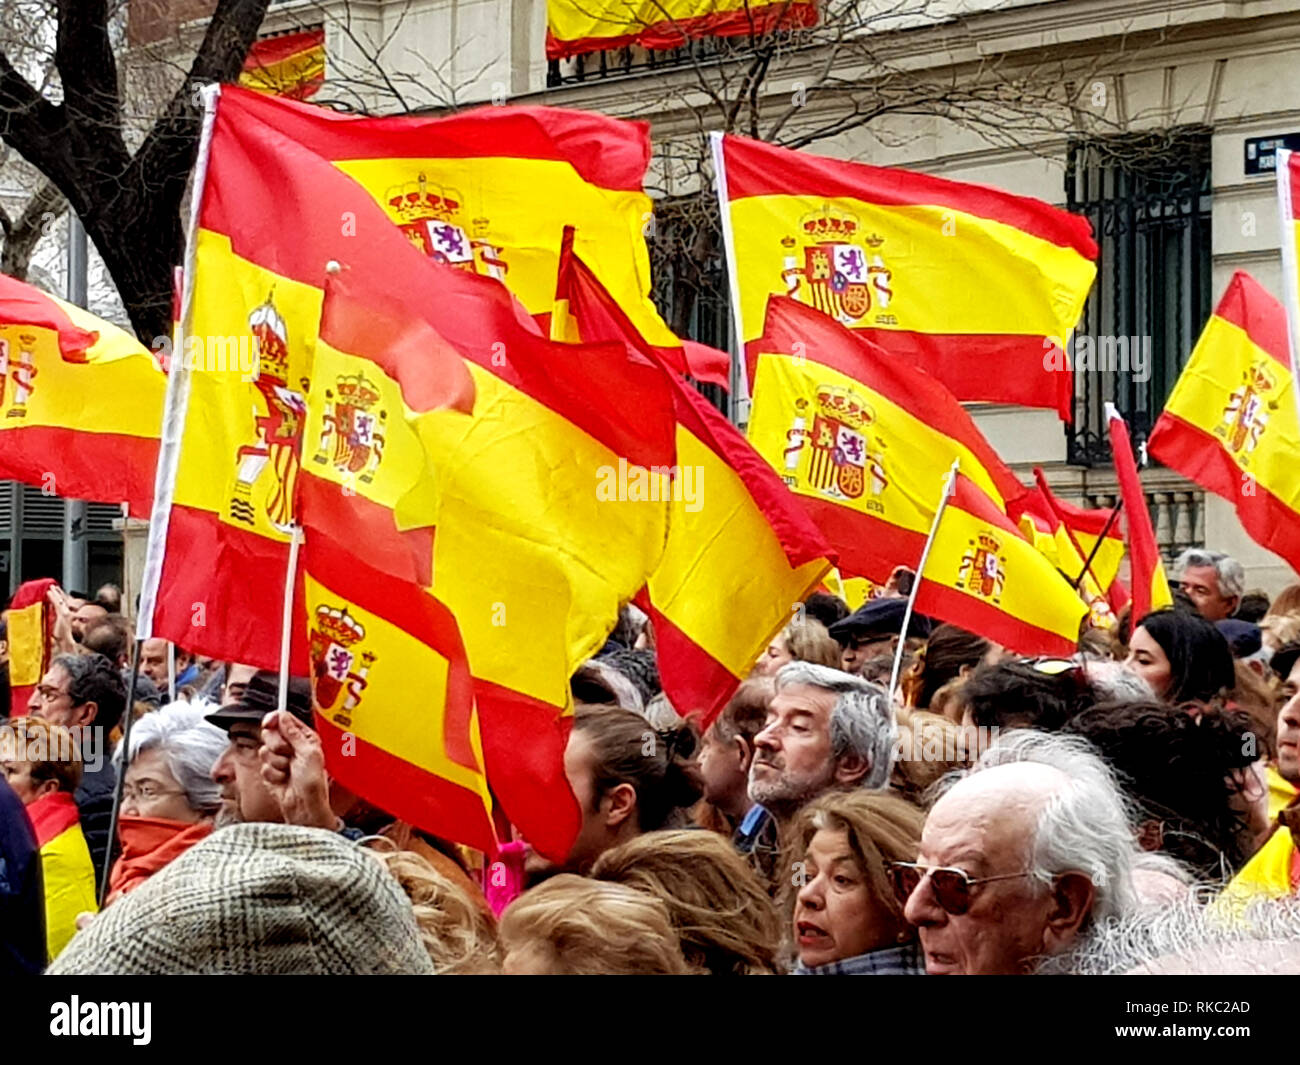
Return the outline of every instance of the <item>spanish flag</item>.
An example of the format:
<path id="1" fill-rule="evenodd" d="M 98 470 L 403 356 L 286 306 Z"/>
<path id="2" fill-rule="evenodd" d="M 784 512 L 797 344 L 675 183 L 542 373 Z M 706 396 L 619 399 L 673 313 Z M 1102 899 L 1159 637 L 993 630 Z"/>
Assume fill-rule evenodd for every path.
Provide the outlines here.
<path id="1" fill-rule="evenodd" d="M 147 517 L 152 502 L 166 379 L 152 353 L 131 335 L 81 309 L 8 276 L 0 275 L 0 476 L 41 488 L 46 494 L 111 503 L 126 502 L 132 517 Z"/>
<path id="2" fill-rule="evenodd" d="M 11 700 L 10 713 L 15 717 L 26 715 L 33 691 L 48 668 L 54 619 L 45 599 L 49 590 L 58 583 L 48 577 L 21 583 L 9 603 L 7 618 L 9 663 L 8 668 Z"/>
<path id="3" fill-rule="evenodd" d="M 555 60 L 593 52 L 636 46 L 653 50 L 674 49 L 701 37 L 763 37 L 817 24 L 817 4 L 811 0 L 594 0 L 593 4 L 579 0 L 547 0 L 546 59 Z"/>
<path id="4" fill-rule="evenodd" d="M 316 724 L 330 775 L 372 804 L 425 831 L 494 854 L 497 848 L 469 665 L 455 619 L 445 605 L 420 587 L 375 570 L 309 531 L 303 558 L 306 612 Z"/>
<path id="5" fill-rule="evenodd" d="M 789 621 L 792 609 L 816 588 L 834 560 L 828 544 L 787 488 L 735 428 L 692 387 L 673 377 L 677 452 L 667 544 L 663 558 L 637 599 L 653 621 L 660 676 L 669 701 L 682 715 L 700 713 L 702 728 L 723 708 L 770 640 Z M 573 340 L 627 340 L 652 359 L 660 356 L 636 335 L 626 316 L 570 247 L 562 257 L 553 327 L 567 327 Z"/>
<path id="6" fill-rule="evenodd" d="M 1182 372 L 1151 435 L 1147 448 L 1156 459 L 1232 503 L 1243 528 L 1260 544 L 1279 555 L 1294 568 L 1300 568 L 1300 447 L 1286 319 L 1284 307 L 1246 272 L 1236 272 Z"/>
<path id="7" fill-rule="evenodd" d="M 749 440 L 786 483 L 838 554 L 841 573 L 884 583 L 896 565 L 917 566 L 931 521 L 938 484 L 956 458 L 970 478 L 1001 507 L 1025 493 L 1024 487 L 998 457 L 961 405 L 941 383 L 904 359 L 887 354 L 869 338 L 786 296 L 769 300 L 764 336 L 751 347 L 751 379 L 754 383 Z"/>
<path id="8" fill-rule="evenodd" d="M 255 42 L 250 49 L 239 78 L 239 84 L 250 90 L 298 100 L 305 100 L 316 94 L 324 82 L 326 65 L 324 27 L 267 37 Z"/>
<path id="9" fill-rule="evenodd" d="M 861 330 L 890 355 L 930 371 L 961 401 L 991 401 L 1057 410 L 1065 421 L 1071 418 L 1072 381 L 1064 351 L 1094 278 L 1097 250 L 1087 220 L 1040 202 L 992 189 L 922 174 L 817 157 L 734 136 L 714 135 L 714 153 L 738 332 L 746 346 L 760 337 L 768 296 L 788 296 L 855 330 Z"/>
<path id="10" fill-rule="evenodd" d="M 559 255 L 565 225 L 577 227 L 578 251 L 648 341 L 656 345 L 681 345 L 661 321 L 649 297 L 651 278 L 645 235 L 654 209 L 642 186 L 650 160 L 649 125 L 571 109 L 488 106 L 442 117 L 404 116 L 373 118 L 344 115 L 323 108 L 227 87 L 223 92 L 224 104 L 332 163 L 365 189 L 412 244 L 435 261 L 503 282 L 546 328 L 552 308 Z M 331 223 L 361 241 L 369 239 L 350 214 Z"/>
<path id="11" fill-rule="evenodd" d="M 932 547 L 923 572 L 919 574 L 915 610 L 980 634 L 1020 655 L 1071 655 L 1076 650 L 1080 624 L 1089 610 L 1069 583 L 1031 543 L 1023 538 L 996 502 L 972 480 L 958 472 L 948 504 L 939 517 Z"/>
<path id="12" fill-rule="evenodd" d="M 1131 573 L 1133 626 L 1151 611 L 1172 605 L 1172 596 L 1164 569 L 1133 453 L 1126 424 L 1113 404 L 1107 403 L 1106 408 L 1112 452 L 1127 526 Z"/>

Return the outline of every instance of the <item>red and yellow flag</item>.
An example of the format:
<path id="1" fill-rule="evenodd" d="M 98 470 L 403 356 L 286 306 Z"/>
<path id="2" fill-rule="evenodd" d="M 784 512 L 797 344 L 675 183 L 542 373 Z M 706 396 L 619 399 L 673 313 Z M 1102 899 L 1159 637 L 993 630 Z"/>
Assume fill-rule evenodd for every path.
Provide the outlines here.
<path id="1" fill-rule="evenodd" d="M 317 728 L 330 774 L 353 792 L 413 826 L 491 854 L 497 849 L 473 692 L 473 680 L 455 619 L 447 608 L 424 589 L 371 568 L 309 531 L 303 556 L 305 603 Z"/>
<path id="2" fill-rule="evenodd" d="M 153 355 L 131 335 L 81 309 L 15 279 L 0 274 L 0 476 L 38 487 L 48 494 L 111 503 L 126 502 L 133 517 L 148 517 L 153 494 L 166 379 Z"/>
<path id="3" fill-rule="evenodd" d="M 15 592 L 8 607 L 7 622 L 9 660 L 8 665 L 11 704 L 9 713 L 15 717 L 26 715 L 32 694 L 48 667 L 54 619 L 46 601 L 48 590 L 58 582 L 48 577 L 22 583 Z"/>
<path id="4" fill-rule="evenodd" d="M 160 500 L 153 531 L 162 548 L 150 558 L 161 593 L 149 612 L 156 632 L 205 653 L 272 668 L 279 651 L 277 590 L 285 588 L 289 523 L 297 516 L 318 531 L 329 519 L 295 515 L 295 504 L 312 509 L 311 485 L 342 505 L 339 513 L 363 515 L 345 548 L 376 569 L 405 565 L 410 542 L 382 551 L 372 530 L 434 531 L 433 592 L 456 618 L 474 679 L 486 772 L 503 809 L 541 853 L 563 859 L 580 820 L 563 772 L 570 674 L 603 644 L 622 604 L 643 585 L 663 554 L 669 506 L 603 499 L 600 491 L 619 469 L 669 467 L 675 462 L 669 376 L 622 347 L 553 345 L 496 280 L 423 257 L 353 178 L 270 123 L 259 97 L 229 89 L 221 91 L 208 144 L 186 317 L 186 356 L 207 337 L 256 338 L 253 380 L 199 363 L 174 378 L 174 408 L 185 412 L 168 459 L 167 497 Z M 429 375 L 396 366 L 404 337 L 440 338 L 467 365 L 476 396 L 473 416 L 455 409 L 425 410 L 413 390 Z M 319 337 L 327 263 L 358 282 L 390 289 L 374 338 L 348 313 Z M 367 423 L 370 451 L 357 430 L 364 396 L 343 394 L 357 373 L 382 388 L 387 431 L 393 434 L 392 472 Z M 390 320 L 394 307 L 418 319 L 410 330 Z M 296 635 L 293 660 L 307 670 L 305 641 Z"/>
<path id="5" fill-rule="evenodd" d="M 1070 584 L 1030 542 L 1023 538 L 996 502 L 973 481 L 958 472 L 948 503 L 942 514 L 915 598 L 915 610 L 980 634 L 1020 655 L 1070 655 L 1076 650 L 1080 625 L 1088 609 Z"/>
<path id="6" fill-rule="evenodd" d="M 660 677 L 669 700 L 682 715 L 699 712 L 706 728 L 748 674 L 760 652 L 790 619 L 792 610 L 816 588 L 834 560 L 828 545 L 785 486 L 736 429 L 691 386 L 674 377 L 677 461 L 672 482 L 672 504 L 665 555 L 637 599 L 654 623 Z M 653 359 L 659 354 L 636 335 L 625 315 L 578 256 L 568 249 L 562 257 L 553 327 L 566 327 L 572 340 L 628 340 Z"/>
<path id="7" fill-rule="evenodd" d="M 748 346 L 760 336 L 768 296 L 785 295 L 867 335 L 891 355 L 928 370 L 960 400 L 998 402 L 1053 409 L 1070 421 L 1072 380 L 1062 348 L 1078 320 L 1095 274 L 1096 247 L 1087 220 L 1032 199 L 928 175 L 818 157 L 739 137 L 715 135 L 714 150 L 739 336 Z"/>
<path id="8" fill-rule="evenodd" d="M 1248 274 L 1238 270 L 1230 282 L 1182 372 L 1149 439 L 1148 449 L 1155 458 L 1233 504 L 1244 529 L 1260 544 L 1279 555 L 1294 568 L 1300 568 L 1300 431 L 1297 421 L 1285 308 Z"/>
<path id="9" fill-rule="evenodd" d="M 1276 173 L 1283 272 L 1283 302 L 1289 326 L 1291 361 L 1290 365 L 1294 366 L 1295 352 L 1300 351 L 1300 155 L 1290 150 L 1277 149 Z M 1293 375 L 1293 389 L 1296 399 L 1296 407 L 1300 410 L 1300 378 Z"/>
<path id="10" fill-rule="evenodd" d="M 656 345 L 680 344 L 663 323 L 649 297 L 651 278 L 645 234 L 653 217 L 652 203 L 642 187 L 650 159 L 649 125 L 571 109 L 489 106 L 438 118 L 408 116 L 364 118 L 226 87 L 223 102 L 333 164 L 364 187 L 411 242 L 435 261 L 502 281 L 545 326 L 553 307 L 555 281 L 564 226 L 577 227 L 577 249 L 647 340 Z M 369 238 L 347 216 L 331 223 L 363 241 Z"/>
<path id="11" fill-rule="evenodd" d="M 263 38 L 252 45 L 239 78 L 239 84 L 250 90 L 297 100 L 306 100 L 318 92 L 324 81 L 326 68 L 325 35 L 323 26 L 314 29 Z"/>
<path id="12" fill-rule="evenodd" d="M 1172 597 L 1143 491 L 1126 424 L 1113 404 L 1107 403 L 1106 408 L 1113 457 L 1127 529 L 1131 572 L 1132 621 L 1133 627 L 1151 611 L 1172 605 Z"/>
<path id="13" fill-rule="evenodd" d="M 793 300 L 775 296 L 769 301 L 765 334 L 751 349 L 751 379 L 754 383 L 749 440 L 787 484 L 838 554 L 841 573 L 884 583 L 896 565 L 917 566 L 930 524 L 938 488 L 953 461 L 960 458 L 965 472 L 1002 507 L 1026 490 L 999 458 L 960 403 L 937 380 L 904 360 L 887 354 L 870 339 Z"/>
<path id="14" fill-rule="evenodd" d="M 811 0 L 595 0 L 591 4 L 578 0 L 547 0 L 546 56 L 552 61 L 586 53 L 636 46 L 651 50 L 674 49 L 701 37 L 759 37 L 817 24 L 817 4 Z"/>

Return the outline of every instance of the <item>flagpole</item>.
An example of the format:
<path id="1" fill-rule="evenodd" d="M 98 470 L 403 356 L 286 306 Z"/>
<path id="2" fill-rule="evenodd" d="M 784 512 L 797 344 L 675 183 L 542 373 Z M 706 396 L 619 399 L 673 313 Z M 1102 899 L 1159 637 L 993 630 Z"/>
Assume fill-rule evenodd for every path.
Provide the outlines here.
<path id="1" fill-rule="evenodd" d="M 1084 558 L 1085 554 L 1073 530 L 1058 508 L 1053 494 L 1041 467 L 1035 467 L 1033 471 L 1036 482 L 1039 486 L 1045 503 L 1052 510 L 1052 515 L 1064 530 L 1068 539 L 1080 558 Z M 1085 575 L 1091 576 L 1099 591 L 1104 595 L 1106 590 L 1091 569 L 1091 563 L 1103 539 L 1111 527 L 1115 517 L 1112 512 L 1105 525 L 1091 552 L 1087 553 L 1083 568 L 1074 583 L 1074 587 L 1077 592 Z"/>
<path id="2" fill-rule="evenodd" d="M 1297 261 L 1296 236 L 1290 178 L 1290 150 L 1279 148 L 1276 154 L 1276 175 L 1283 272 L 1284 305 L 1288 323 L 1288 333 L 1293 395 L 1300 411 L 1300 375 L 1297 371 L 1297 353 L 1300 349 L 1300 270 Z"/>
<path id="3" fill-rule="evenodd" d="M 1084 567 L 1074 584 L 1074 588 L 1077 592 L 1085 575 L 1091 575 L 1099 590 L 1102 594 L 1106 594 L 1106 589 L 1102 587 L 1100 582 L 1091 571 L 1091 564 L 1099 549 L 1113 525 L 1123 505 L 1122 496 L 1116 503 L 1103 528 L 1085 562 Z M 1079 546 L 1076 541 L 1075 548 Z"/>
<path id="4" fill-rule="evenodd" d="M 737 425 L 747 424 L 752 383 L 748 381 L 747 373 L 740 287 L 735 254 L 735 245 L 730 212 L 722 132 L 709 132 L 715 178 L 715 191 L 720 211 L 720 218 L 733 314 L 733 344 L 732 385 L 729 404 L 731 421 Z"/>
<path id="5" fill-rule="evenodd" d="M 284 595 L 280 651 L 279 680 L 279 687 L 276 710 L 283 711 L 287 708 L 287 688 L 289 673 L 294 597 L 299 550 L 303 535 L 301 527 L 292 525 Z"/>
<path id="6" fill-rule="evenodd" d="M 959 459 L 954 461 L 945 477 L 941 498 L 937 506 L 936 513 L 923 548 L 912 589 L 908 597 L 891 674 L 889 689 L 889 697 L 892 704 L 897 689 L 907 632 L 913 612 L 916 598 L 923 580 L 926 563 L 938 530 L 941 518 L 953 493 L 960 463 Z"/>
<path id="7" fill-rule="evenodd" d="M 110 817 L 107 848 L 98 895 L 98 907 L 103 910 L 110 883 L 110 874 L 113 864 L 113 854 L 123 795 L 125 777 L 130 757 L 129 739 L 133 716 L 133 706 L 140 666 L 143 638 L 137 637 L 134 646 L 133 660 L 127 695 L 120 747 L 122 758 L 115 783 Z"/>

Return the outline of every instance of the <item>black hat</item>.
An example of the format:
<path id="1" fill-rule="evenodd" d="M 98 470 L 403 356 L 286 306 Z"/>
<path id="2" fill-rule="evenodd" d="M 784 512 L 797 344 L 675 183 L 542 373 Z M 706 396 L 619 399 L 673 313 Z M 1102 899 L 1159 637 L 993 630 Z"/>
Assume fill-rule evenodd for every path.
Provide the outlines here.
<path id="1" fill-rule="evenodd" d="M 830 626 L 829 634 L 843 645 L 851 640 L 858 641 L 897 635 L 900 631 L 908 600 L 900 597 L 888 597 L 869 600 L 854 613 Z M 933 624 L 930 618 L 914 612 L 909 620 L 907 636 L 924 638 L 929 636 Z"/>
<path id="2" fill-rule="evenodd" d="M 1270 660 L 1270 666 L 1283 682 L 1287 681 L 1294 665 L 1300 657 L 1300 642 L 1292 642 L 1284 645 L 1274 653 Z"/>
<path id="3" fill-rule="evenodd" d="M 1235 618 L 1228 618 L 1215 622 L 1215 626 L 1227 641 L 1231 649 L 1233 657 L 1238 659 L 1247 658 L 1259 651 L 1261 646 L 1261 631 L 1258 625 Z"/>
<path id="4" fill-rule="evenodd" d="M 208 722 L 227 732 L 234 722 L 249 721 L 260 722 L 267 713 L 277 709 L 279 690 L 279 673 L 261 669 L 253 675 L 237 701 L 225 705 L 205 717 Z M 309 727 L 313 727 L 311 686 L 308 678 L 290 677 L 288 681 L 286 710 Z"/>

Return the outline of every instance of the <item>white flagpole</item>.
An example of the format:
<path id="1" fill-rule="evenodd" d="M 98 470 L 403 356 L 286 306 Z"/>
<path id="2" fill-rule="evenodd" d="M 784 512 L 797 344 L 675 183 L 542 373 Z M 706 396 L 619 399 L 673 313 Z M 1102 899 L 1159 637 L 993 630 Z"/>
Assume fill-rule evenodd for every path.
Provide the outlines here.
<path id="1" fill-rule="evenodd" d="M 163 564 L 170 516 L 180 458 L 181 439 L 186 417 L 190 382 L 183 350 L 192 315 L 196 246 L 212 138 L 220 93 L 220 86 L 210 84 L 201 90 L 204 113 L 191 197 L 190 225 L 187 237 L 180 322 L 174 332 L 174 345 L 164 407 L 153 509 L 150 518 L 145 562 L 142 574 L 137 623 L 137 639 L 150 639 Z"/>
<path id="2" fill-rule="evenodd" d="M 1300 375 L 1297 371 L 1298 365 L 1297 353 L 1300 348 L 1300 268 L 1298 270 L 1293 198 L 1291 193 L 1290 164 L 1291 151 L 1278 148 L 1275 171 L 1279 209 L 1279 224 L 1281 232 L 1281 250 L 1283 269 L 1283 301 L 1287 316 L 1293 394 L 1300 412 Z"/>
<path id="3" fill-rule="evenodd" d="M 911 592 L 908 598 L 894 660 L 889 688 L 889 696 L 892 703 L 897 691 L 902 659 L 904 653 L 906 637 L 915 602 L 925 571 L 925 567 L 943 514 L 955 488 L 955 479 L 959 469 L 960 459 L 954 461 L 949 471 L 945 476 L 941 497 L 938 503 L 935 515 L 924 546 Z"/>
<path id="4" fill-rule="evenodd" d="M 745 360 L 745 342 L 741 309 L 740 288 L 735 253 L 735 239 L 731 221 L 722 132 L 710 132 L 710 137 L 715 177 L 715 190 L 719 206 L 726 265 L 729 281 L 733 323 L 731 413 L 731 420 L 738 425 L 747 423 L 751 395 Z"/>
<path id="5" fill-rule="evenodd" d="M 287 685 L 289 677 L 289 670 L 294 598 L 299 550 L 303 537 L 302 529 L 296 524 L 292 526 L 284 594 L 280 654 L 280 672 L 277 710 L 284 711 L 287 706 Z"/>

